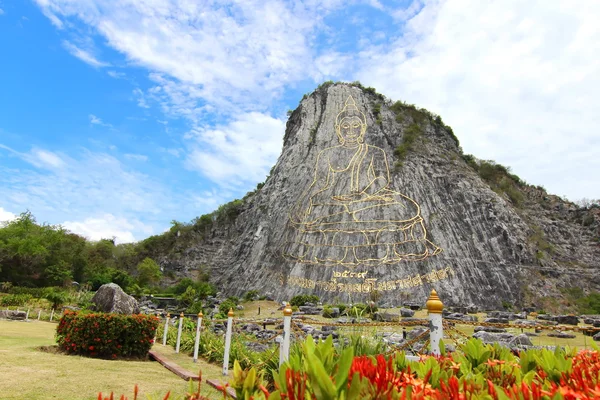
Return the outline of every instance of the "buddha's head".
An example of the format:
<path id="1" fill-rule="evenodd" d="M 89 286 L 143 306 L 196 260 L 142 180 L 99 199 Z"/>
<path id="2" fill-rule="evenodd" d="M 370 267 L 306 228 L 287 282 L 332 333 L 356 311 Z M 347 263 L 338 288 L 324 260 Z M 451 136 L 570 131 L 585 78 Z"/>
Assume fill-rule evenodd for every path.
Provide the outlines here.
<path id="1" fill-rule="evenodd" d="M 366 116 L 360 111 L 359 111 L 352 96 L 349 96 L 342 111 L 337 115 L 335 127 L 336 129 L 336 133 L 341 144 L 363 143 L 367 125 L 366 124 Z"/>

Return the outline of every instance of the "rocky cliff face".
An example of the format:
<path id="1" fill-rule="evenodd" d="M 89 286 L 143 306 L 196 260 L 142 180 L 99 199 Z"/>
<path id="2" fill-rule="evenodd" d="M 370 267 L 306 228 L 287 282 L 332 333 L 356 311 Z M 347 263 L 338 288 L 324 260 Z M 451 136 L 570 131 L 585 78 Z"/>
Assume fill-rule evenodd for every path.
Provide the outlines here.
<path id="1" fill-rule="evenodd" d="M 161 267 L 189 277 L 201 265 L 209 266 L 214 282 L 226 293 L 241 295 L 252 288 L 284 300 L 300 293 L 313 293 L 330 301 L 364 301 L 376 290 L 384 301 L 396 304 L 405 301 L 424 302 L 431 288 L 435 288 L 446 304 L 465 305 L 474 304 L 484 308 L 499 307 L 503 301 L 526 306 L 547 296 L 557 296 L 562 288 L 574 286 L 600 290 L 600 251 L 597 234 L 582 223 L 578 208 L 540 189 L 501 180 L 498 188 L 483 180 L 471 163 L 466 162 L 456 139 L 440 118 L 402 103 L 393 103 L 373 91 L 347 84 L 331 84 L 322 86 L 303 100 L 288 121 L 281 155 L 264 185 L 232 209 L 178 237 L 172 248 L 160 258 Z M 518 198 L 498 189 L 506 186 L 507 182 L 518 191 Z"/>

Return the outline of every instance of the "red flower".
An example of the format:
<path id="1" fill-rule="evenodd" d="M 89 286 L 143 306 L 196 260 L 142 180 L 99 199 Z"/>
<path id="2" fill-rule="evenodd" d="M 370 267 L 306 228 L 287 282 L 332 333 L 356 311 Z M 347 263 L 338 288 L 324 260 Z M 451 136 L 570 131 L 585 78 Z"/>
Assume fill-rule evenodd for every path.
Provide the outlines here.
<path id="1" fill-rule="evenodd" d="M 92 351 L 94 350 L 94 346 L 92 345 L 93 346 L 89 346 L 89 350 Z"/>

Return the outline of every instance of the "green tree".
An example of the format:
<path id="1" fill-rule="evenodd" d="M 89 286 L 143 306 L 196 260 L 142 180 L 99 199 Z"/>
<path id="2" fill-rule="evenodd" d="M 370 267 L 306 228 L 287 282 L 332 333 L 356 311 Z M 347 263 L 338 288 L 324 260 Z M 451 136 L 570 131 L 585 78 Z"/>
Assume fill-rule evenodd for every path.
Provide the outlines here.
<path id="1" fill-rule="evenodd" d="M 155 284 L 159 282 L 162 276 L 159 265 L 152 259 L 147 257 L 143 261 L 139 263 L 137 267 L 138 277 L 138 283 L 142 286 L 146 286 L 150 284 Z"/>

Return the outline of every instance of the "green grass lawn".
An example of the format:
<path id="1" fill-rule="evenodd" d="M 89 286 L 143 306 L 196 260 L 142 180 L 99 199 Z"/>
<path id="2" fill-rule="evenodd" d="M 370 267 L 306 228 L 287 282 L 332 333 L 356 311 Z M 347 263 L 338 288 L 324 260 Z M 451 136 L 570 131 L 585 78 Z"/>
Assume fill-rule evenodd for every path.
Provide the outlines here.
<path id="1" fill-rule="evenodd" d="M 118 361 L 96 359 L 45 352 L 40 350 L 40 346 L 51 346 L 55 344 L 54 339 L 56 324 L 43 322 L 0 321 L 0 399 L 97 399 L 98 391 L 108 395 L 112 391 L 119 396 L 123 394 L 132 399 L 134 385 L 138 383 L 141 398 L 162 399 L 169 389 L 173 395 L 171 399 L 181 399 L 189 388 L 189 383 L 176 376 L 156 362 L 150 361 Z M 220 368 L 202 363 L 195 366 L 191 361 L 183 367 L 195 372 L 201 367 L 206 377 L 216 378 L 220 372 Z M 216 391 L 204 383 L 202 393 L 211 398 L 222 398 Z M 178 363 L 183 361 L 185 356 L 179 355 L 173 360 Z M 173 353 L 168 349 L 158 349 L 171 357 Z"/>

